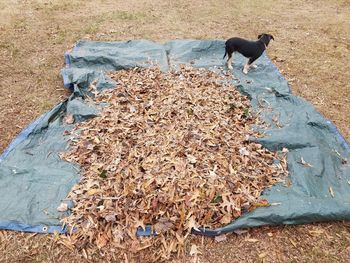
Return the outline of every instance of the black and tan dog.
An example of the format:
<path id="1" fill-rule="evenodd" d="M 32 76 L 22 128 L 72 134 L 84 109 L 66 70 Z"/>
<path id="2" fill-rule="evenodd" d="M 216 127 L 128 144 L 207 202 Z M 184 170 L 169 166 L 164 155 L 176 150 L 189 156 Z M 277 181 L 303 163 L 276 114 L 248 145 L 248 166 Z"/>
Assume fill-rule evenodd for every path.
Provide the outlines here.
<path id="1" fill-rule="evenodd" d="M 273 36 L 269 34 L 262 34 L 258 36 L 258 41 L 251 41 L 236 37 L 228 39 L 225 44 L 225 54 L 223 58 L 227 55 L 228 56 L 227 65 L 228 69 L 233 69 L 232 65 L 233 55 L 234 52 L 238 52 L 244 56 L 248 58 L 248 62 L 246 64 L 243 69 L 243 73 L 247 74 L 251 66 L 252 67 L 256 68 L 256 65 L 252 65 L 253 62 L 260 57 L 265 50 L 269 44 L 271 40 L 275 40 Z"/>

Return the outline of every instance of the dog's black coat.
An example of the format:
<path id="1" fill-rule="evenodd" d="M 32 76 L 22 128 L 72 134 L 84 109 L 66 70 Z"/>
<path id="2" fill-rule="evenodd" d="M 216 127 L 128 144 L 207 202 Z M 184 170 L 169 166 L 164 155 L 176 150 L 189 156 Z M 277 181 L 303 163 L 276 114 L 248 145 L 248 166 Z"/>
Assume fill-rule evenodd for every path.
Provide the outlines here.
<path id="1" fill-rule="evenodd" d="M 225 54 L 223 58 L 227 55 L 228 55 L 228 59 L 230 59 L 232 55 L 233 52 L 238 52 L 249 59 L 248 63 L 246 64 L 250 65 L 257 59 L 260 57 L 268 45 L 271 40 L 275 40 L 273 36 L 269 34 L 262 34 L 258 36 L 258 41 L 251 41 L 236 37 L 228 39 L 225 44 Z"/>

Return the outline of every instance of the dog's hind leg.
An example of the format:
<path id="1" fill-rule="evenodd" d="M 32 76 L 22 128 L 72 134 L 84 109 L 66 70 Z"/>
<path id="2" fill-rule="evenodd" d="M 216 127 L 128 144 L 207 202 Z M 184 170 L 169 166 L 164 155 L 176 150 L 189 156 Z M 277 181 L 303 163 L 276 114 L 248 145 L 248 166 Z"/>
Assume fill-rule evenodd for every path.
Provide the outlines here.
<path id="1" fill-rule="evenodd" d="M 248 60 L 246 65 L 244 65 L 243 72 L 244 74 L 248 74 L 248 72 L 251 66 L 252 67 L 256 68 L 256 66 L 251 64 L 258 58 L 253 57 L 252 58 L 248 58 L 250 59 Z"/>
<path id="2" fill-rule="evenodd" d="M 228 69 L 232 70 L 233 69 L 232 65 L 233 57 L 233 53 L 228 52 L 228 56 L 227 65 Z"/>
<path id="3" fill-rule="evenodd" d="M 249 65 L 247 64 L 245 64 L 243 69 L 243 73 L 246 74 L 248 74 L 249 69 Z"/>

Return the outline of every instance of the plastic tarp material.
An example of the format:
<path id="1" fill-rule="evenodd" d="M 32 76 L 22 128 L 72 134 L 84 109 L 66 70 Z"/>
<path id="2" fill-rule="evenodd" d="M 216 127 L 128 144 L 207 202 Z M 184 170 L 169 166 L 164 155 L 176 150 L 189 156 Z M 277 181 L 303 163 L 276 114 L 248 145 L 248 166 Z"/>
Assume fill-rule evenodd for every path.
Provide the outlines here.
<path id="1" fill-rule="evenodd" d="M 69 147 L 64 131 L 72 129 L 73 125 L 67 125 L 62 121 L 66 112 L 72 113 L 76 122 L 96 116 L 99 110 L 86 103 L 84 99 L 90 83 L 95 80 L 98 89 L 111 88 L 118 84 L 105 75 L 105 71 L 131 68 L 136 66 L 147 67 L 157 64 L 164 72 L 181 64 L 190 64 L 195 67 L 203 67 L 220 72 L 223 66 L 224 40 L 177 40 L 162 44 L 143 40 L 122 42 L 80 42 L 69 52 L 65 54 L 66 67 L 61 71 L 65 87 L 72 89 L 71 97 L 58 105 L 31 124 L 15 139 L 0 157 L 0 190 L 2 197 L 0 201 L 0 228 L 33 232 L 42 232 L 65 231 L 60 227 L 59 219 L 67 215 L 56 210 L 73 186 L 79 179 L 79 168 L 60 159 L 58 154 Z M 288 166 L 290 183 L 287 185 L 277 185 L 265 191 L 263 195 L 272 206 L 257 209 L 242 216 L 232 223 L 215 230 L 202 229 L 200 233 L 207 235 L 216 235 L 242 228 L 281 224 L 298 224 L 322 221 L 350 219 L 350 167 L 346 161 L 350 159 L 350 147 L 332 123 L 319 114 L 311 104 L 292 94 L 287 82 L 265 54 L 256 61 L 258 69 L 252 69 L 247 76 L 241 72 L 246 59 L 239 55 L 235 56 L 234 75 L 240 80 L 234 80 L 233 84 L 244 94 L 250 97 L 254 109 L 261 112 L 261 116 L 270 126 L 265 130 L 266 136 L 255 140 L 267 148 L 275 151 L 288 148 Z M 307 167 L 301 163 L 301 158 L 313 166 Z"/>

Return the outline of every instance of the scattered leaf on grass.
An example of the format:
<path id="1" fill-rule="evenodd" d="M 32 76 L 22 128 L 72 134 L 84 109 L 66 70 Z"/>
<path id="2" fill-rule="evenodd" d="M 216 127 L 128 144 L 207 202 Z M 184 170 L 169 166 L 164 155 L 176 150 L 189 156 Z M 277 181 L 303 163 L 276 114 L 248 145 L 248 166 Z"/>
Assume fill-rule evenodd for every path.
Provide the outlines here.
<path id="1" fill-rule="evenodd" d="M 246 229 L 236 229 L 238 230 L 234 230 L 233 232 L 238 235 L 241 235 L 246 233 L 249 231 Z"/>
<path id="2" fill-rule="evenodd" d="M 315 236 L 319 236 L 324 234 L 324 230 L 322 229 L 317 229 L 315 230 L 311 230 L 309 231 L 310 235 Z"/>
<path id="3" fill-rule="evenodd" d="M 294 241 L 290 238 L 289 239 L 292 245 L 296 248 L 297 246 L 296 242 Z"/>
<path id="4" fill-rule="evenodd" d="M 198 248 L 195 244 L 192 244 L 191 246 L 190 253 L 188 253 L 192 256 L 195 256 L 201 254 L 201 253 Z"/>
<path id="5" fill-rule="evenodd" d="M 259 242 L 259 240 L 257 239 L 252 238 L 249 238 L 245 239 L 245 241 L 253 243 Z"/>
<path id="6" fill-rule="evenodd" d="M 227 240 L 227 239 L 226 235 L 218 235 L 220 236 L 216 236 L 215 239 L 216 242 L 222 242 Z"/>

